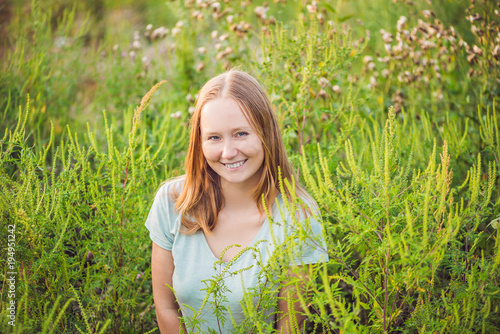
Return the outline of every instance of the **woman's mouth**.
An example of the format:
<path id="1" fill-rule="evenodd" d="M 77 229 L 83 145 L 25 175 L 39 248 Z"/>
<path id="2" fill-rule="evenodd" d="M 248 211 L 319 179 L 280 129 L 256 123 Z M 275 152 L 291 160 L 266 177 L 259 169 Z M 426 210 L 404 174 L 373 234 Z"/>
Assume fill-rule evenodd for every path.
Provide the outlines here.
<path id="1" fill-rule="evenodd" d="M 246 159 L 241 161 L 233 163 L 220 163 L 223 164 L 226 168 L 231 169 L 236 169 L 242 166 L 248 159 Z"/>

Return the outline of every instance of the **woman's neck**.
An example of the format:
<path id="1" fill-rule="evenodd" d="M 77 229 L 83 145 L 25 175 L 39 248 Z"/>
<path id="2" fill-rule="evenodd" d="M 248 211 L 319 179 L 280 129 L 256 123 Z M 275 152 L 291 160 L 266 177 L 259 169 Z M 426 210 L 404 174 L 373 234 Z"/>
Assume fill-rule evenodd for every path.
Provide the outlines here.
<path id="1" fill-rule="evenodd" d="M 243 184 L 227 183 L 223 181 L 221 185 L 225 203 L 224 208 L 226 209 L 242 211 L 247 211 L 249 208 L 256 207 L 256 204 L 253 197 L 252 190 L 255 187 Z"/>

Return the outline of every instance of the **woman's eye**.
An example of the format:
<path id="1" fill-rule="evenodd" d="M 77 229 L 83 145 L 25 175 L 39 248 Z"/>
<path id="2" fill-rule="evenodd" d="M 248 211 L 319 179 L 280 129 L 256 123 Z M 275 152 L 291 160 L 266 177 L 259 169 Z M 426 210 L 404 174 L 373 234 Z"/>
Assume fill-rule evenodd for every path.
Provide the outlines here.
<path id="1" fill-rule="evenodd" d="M 246 132 L 239 132 L 235 135 L 238 137 L 243 137 L 249 134 Z"/>
<path id="2" fill-rule="evenodd" d="M 213 140 L 211 141 L 216 140 L 220 139 L 219 138 L 218 136 L 211 136 L 207 138 L 209 139 L 207 140 Z"/>

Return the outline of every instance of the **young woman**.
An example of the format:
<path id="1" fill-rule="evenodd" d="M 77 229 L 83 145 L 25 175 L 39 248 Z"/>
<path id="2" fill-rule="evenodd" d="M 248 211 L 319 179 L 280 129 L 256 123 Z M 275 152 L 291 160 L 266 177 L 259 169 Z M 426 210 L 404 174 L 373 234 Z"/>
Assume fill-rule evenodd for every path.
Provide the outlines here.
<path id="1" fill-rule="evenodd" d="M 229 333 L 246 320 L 243 299 L 258 286 L 266 286 L 261 272 L 294 229 L 298 216 L 301 225 L 307 225 L 311 242 L 288 263 L 298 265 L 327 261 L 326 249 L 321 234 L 321 224 L 316 220 L 304 217 L 315 210 L 312 200 L 300 186 L 279 192 L 279 174 L 292 183 L 296 177 L 287 157 L 277 122 L 266 94 L 257 81 L 247 73 L 233 70 L 209 80 L 200 91 L 192 119 L 190 141 L 185 164 L 186 175 L 166 183 L 159 189 L 146 222 L 153 243 L 152 254 L 152 270 L 153 292 L 159 327 L 162 333 L 178 333 L 180 329 L 192 331 L 197 327 L 203 334 L 212 329 L 219 333 Z M 276 304 L 277 312 L 271 308 L 258 310 L 259 314 L 265 314 L 266 322 L 277 327 L 278 333 L 287 333 L 290 329 L 287 313 L 289 304 L 282 297 Z M 302 197 L 308 207 L 296 214 L 286 211 L 283 199 L 291 198 L 293 191 Z M 226 287 L 224 298 L 214 292 L 214 287 Z M 200 320 L 182 326 L 180 317 Z M 281 289 L 279 296 L 295 293 L 288 288 Z M 253 295 L 254 307 L 263 308 L 263 304 Z M 269 208 L 271 220 L 267 219 L 265 208 Z M 299 324 L 304 318 L 297 316 Z M 301 311 L 297 303 L 294 307 Z"/>

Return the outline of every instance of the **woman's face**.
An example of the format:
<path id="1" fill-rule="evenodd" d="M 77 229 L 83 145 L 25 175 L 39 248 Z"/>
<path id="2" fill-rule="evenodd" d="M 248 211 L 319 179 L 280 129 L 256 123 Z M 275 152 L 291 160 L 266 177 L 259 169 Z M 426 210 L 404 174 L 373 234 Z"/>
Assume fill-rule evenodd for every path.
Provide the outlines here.
<path id="1" fill-rule="evenodd" d="M 211 101 L 205 104 L 201 112 L 200 126 L 201 130 L 202 150 L 205 158 L 210 167 L 221 177 L 222 187 L 225 183 L 240 184 L 245 187 L 254 187 L 260 179 L 264 158 L 263 144 L 245 117 L 238 104 L 232 99 L 219 98 Z"/>

